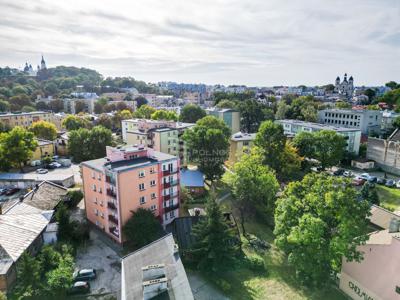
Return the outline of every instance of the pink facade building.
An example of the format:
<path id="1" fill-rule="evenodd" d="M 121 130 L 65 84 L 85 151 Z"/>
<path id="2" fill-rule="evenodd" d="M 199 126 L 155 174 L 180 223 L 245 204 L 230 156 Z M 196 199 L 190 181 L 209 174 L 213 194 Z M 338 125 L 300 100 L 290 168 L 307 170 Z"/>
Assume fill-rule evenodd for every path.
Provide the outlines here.
<path id="1" fill-rule="evenodd" d="M 131 217 L 131 212 L 141 207 L 151 210 L 164 226 L 179 216 L 179 182 L 180 178 L 179 161 L 175 156 L 155 151 L 140 144 L 139 146 L 107 147 L 106 152 L 108 156 L 104 158 L 83 162 L 81 167 L 87 219 L 101 229 L 114 240 L 119 243 L 123 243 L 122 229 L 127 220 Z"/>

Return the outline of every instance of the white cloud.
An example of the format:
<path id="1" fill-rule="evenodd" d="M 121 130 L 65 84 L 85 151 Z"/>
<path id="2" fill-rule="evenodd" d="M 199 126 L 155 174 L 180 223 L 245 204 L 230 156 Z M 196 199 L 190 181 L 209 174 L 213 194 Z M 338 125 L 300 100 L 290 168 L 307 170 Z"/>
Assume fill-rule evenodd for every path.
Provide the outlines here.
<path id="1" fill-rule="evenodd" d="M 129 0 L 41 1 L 15 0 L 11 3 L 6 0 L 0 0 L 0 65 L 22 66 L 26 60 L 36 64 L 42 52 L 50 65 L 72 65 L 90 67 L 110 76 L 127 75 L 149 81 L 170 80 L 188 82 L 227 83 L 240 83 L 252 85 L 297 84 L 325 84 L 333 81 L 336 76 L 346 72 L 353 75 L 357 84 L 381 84 L 389 80 L 399 80 L 400 30 L 400 2 L 396 0 L 334 0 L 330 1 L 312 0 L 293 1 L 287 0 L 200 0 L 196 1 L 168 0 Z"/>

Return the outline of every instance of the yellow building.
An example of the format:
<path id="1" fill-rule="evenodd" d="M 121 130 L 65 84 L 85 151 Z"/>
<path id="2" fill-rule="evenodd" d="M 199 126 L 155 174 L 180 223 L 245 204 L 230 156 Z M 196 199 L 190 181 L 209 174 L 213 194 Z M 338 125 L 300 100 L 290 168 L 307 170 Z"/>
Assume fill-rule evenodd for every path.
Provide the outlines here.
<path id="1" fill-rule="evenodd" d="M 252 133 L 250 134 L 238 132 L 234 134 L 233 134 L 230 139 L 230 146 L 228 162 L 231 166 L 232 165 L 237 162 L 244 153 L 249 153 L 250 150 L 253 145 L 256 135 L 256 133 Z"/>
<path id="2" fill-rule="evenodd" d="M 55 154 L 55 149 L 54 142 L 48 140 L 38 139 L 37 142 L 38 142 L 38 146 L 37 146 L 35 151 L 32 156 L 31 161 L 40 160 L 44 158 L 45 157 L 53 157 Z"/>
<path id="3" fill-rule="evenodd" d="M 3 124 L 12 128 L 16 126 L 20 126 L 26 128 L 27 128 L 33 124 L 33 123 L 41 120 L 49 122 L 53 122 L 53 113 L 49 112 L 37 111 L 36 112 L 18 113 L 12 113 L 0 114 L 0 120 Z"/>

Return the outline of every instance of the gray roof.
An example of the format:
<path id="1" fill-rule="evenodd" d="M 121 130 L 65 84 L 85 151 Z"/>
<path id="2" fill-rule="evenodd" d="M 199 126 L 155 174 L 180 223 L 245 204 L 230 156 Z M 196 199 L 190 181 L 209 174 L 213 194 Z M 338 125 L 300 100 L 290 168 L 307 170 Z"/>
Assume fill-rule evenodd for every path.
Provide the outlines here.
<path id="1" fill-rule="evenodd" d="M 204 176 L 202 172 L 198 170 L 194 170 L 185 169 L 181 170 L 180 175 L 181 185 L 187 187 L 204 187 Z"/>
<path id="2" fill-rule="evenodd" d="M 247 133 L 237 132 L 231 136 L 231 140 L 236 141 L 251 141 L 255 140 L 256 136 L 256 133 Z"/>
<path id="3" fill-rule="evenodd" d="M 44 174 L 30 173 L 0 173 L 0 180 L 11 181 L 27 180 L 38 181 L 55 181 L 59 182 L 70 178 L 73 177 L 73 174 L 58 174 L 48 173 Z"/>
<path id="4" fill-rule="evenodd" d="M 370 215 L 369 219 L 372 224 L 377 226 L 383 229 L 389 229 L 389 227 L 390 223 L 393 218 L 399 220 L 400 220 L 400 215 L 399 215 L 379 206 L 375 205 L 372 205 L 371 208 L 370 213 L 371 211 L 371 217 Z"/>
<path id="5" fill-rule="evenodd" d="M 37 185 L 37 187 L 25 195 L 23 201 L 24 203 L 39 209 L 42 210 L 51 210 L 55 209 L 58 204 L 65 199 L 66 194 L 67 195 L 68 191 L 67 189 L 59 185 L 49 182 L 45 181 Z"/>
<path id="6" fill-rule="evenodd" d="M 174 254 L 174 245 L 175 243 L 172 234 L 169 234 L 126 256 L 122 260 L 122 282 L 121 291 L 123 300 L 143 299 L 143 281 L 142 268 L 151 265 L 164 264 L 166 271 L 166 277 L 168 281 L 168 289 L 169 299 L 184 300 L 190 300 L 194 299 L 182 262 L 178 254 Z"/>
<path id="7" fill-rule="evenodd" d="M 354 128 L 339 127 L 331 125 L 309 122 L 298 120 L 289 119 L 285 119 L 283 120 L 276 120 L 275 122 L 282 124 L 288 124 L 300 126 L 317 129 L 318 130 L 332 130 L 338 132 L 356 132 L 361 130 Z"/>

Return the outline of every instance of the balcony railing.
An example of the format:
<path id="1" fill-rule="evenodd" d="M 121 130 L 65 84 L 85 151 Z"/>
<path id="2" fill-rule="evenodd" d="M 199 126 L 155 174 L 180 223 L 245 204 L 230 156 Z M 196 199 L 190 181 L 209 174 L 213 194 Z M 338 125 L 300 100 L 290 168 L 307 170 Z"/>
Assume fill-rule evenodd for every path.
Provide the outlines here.
<path id="1" fill-rule="evenodd" d="M 171 206 L 169 206 L 164 208 L 164 212 L 167 213 L 174 210 L 179 208 L 179 203 L 175 204 Z"/>
<path id="2" fill-rule="evenodd" d="M 115 185 L 115 178 L 109 177 L 111 176 L 106 176 L 106 182 L 110 184 Z"/>
<path id="3" fill-rule="evenodd" d="M 116 205 L 112 202 L 108 202 L 107 205 L 108 208 L 111 209 L 116 210 L 117 209 Z"/>
<path id="4" fill-rule="evenodd" d="M 119 237 L 119 233 L 117 227 L 113 226 L 110 226 L 109 228 L 109 232 L 111 233 L 117 237 Z"/>
<path id="5" fill-rule="evenodd" d="M 179 193 L 177 192 L 167 195 L 163 195 L 162 197 L 162 200 L 166 201 L 172 199 L 170 198 L 174 198 L 177 197 Z"/>
<path id="6" fill-rule="evenodd" d="M 117 225 L 119 224 L 119 223 L 118 219 L 114 216 L 112 215 L 108 215 L 108 220 L 113 223 Z"/>
<path id="7" fill-rule="evenodd" d="M 172 185 L 171 184 L 170 182 L 164 182 L 162 186 L 164 187 L 162 188 L 168 188 Z"/>
<path id="8" fill-rule="evenodd" d="M 177 173 L 178 169 L 174 169 L 172 170 L 166 170 L 161 172 L 163 172 L 163 176 L 167 176 L 168 175 Z"/>
<path id="9" fill-rule="evenodd" d="M 107 188 L 107 192 L 106 192 L 108 196 L 110 196 L 116 198 L 116 192 L 114 190 L 108 189 Z"/>

